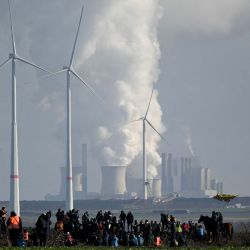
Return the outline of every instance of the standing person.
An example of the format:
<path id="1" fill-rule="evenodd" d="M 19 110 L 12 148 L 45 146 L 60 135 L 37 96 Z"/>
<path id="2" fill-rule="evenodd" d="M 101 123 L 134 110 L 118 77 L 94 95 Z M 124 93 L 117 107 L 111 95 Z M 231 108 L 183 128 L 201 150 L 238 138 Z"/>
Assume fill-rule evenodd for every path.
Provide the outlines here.
<path id="1" fill-rule="evenodd" d="M 170 219 L 170 246 L 173 247 L 177 246 L 178 244 L 178 242 L 176 240 L 176 221 L 175 217 L 171 216 Z"/>
<path id="2" fill-rule="evenodd" d="M 204 238 L 204 228 L 203 230 L 202 225 L 199 225 L 197 229 L 198 240 L 199 239 L 201 242 Z"/>
<path id="3" fill-rule="evenodd" d="M 44 213 L 39 216 L 37 221 L 35 225 L 36 225 L 36 231 L 37 235 L 40 240 L 40 246 L 46 246 L 47 241 L 49 234 L 50 227 L 51 221 L 50 222 L 51 213 L 50 211 L 45 214 L 46 213 Z"/>
<path id="4" fill-rule="evenodd" d="M 119 217 L 121 221 L 123 224 L 123 230 L 125 230 L 125 225 L 126 217 L 126 213 L 122 210 Z"/>
<path id="5" fill-rule="evenodd" d="M 182 227 L 179 221 L 176 223 L 176 237 L 178 244 L 178 246 L 182 246 L 184 243 L 182 236 L 182 230 L 183 232 Z"/>
<path id="6" fill-rule="evenodd" d="M 1 207 L 3 208 L 0 210 L 0 236 L 3 232 L 3 234 L 6 234 L 6 220 L 7 212 L 5 207 Z"/>
<path id="7" fill-rule="evenodd" d="M 127 221 L 128 232 L 132 232 L 132 226 L 134 219 L 134 217 L 132 213 L 130 212 L 132 211 L 129 211 L 126 217 Z"/>
<path id="8" fill-rule="evenodd" d="M 10 214 L 10 216 L 7 221 L 7 226 L 9 231 L 9 235 L 11 242 L 12 246 L 17 246 L 17 242 L 18 238 L 22 231 L 22 222 L 20 217 L 16 215 L 16 214 L 13 210 Z"/>
<path id="9" fill-rule="evenodd" d="M 151 225 L 148 220 L 145 220 L 145 224 L 143 233 L 144 237 L 144 241 L 145 245 L 149 245 L 150 241 L 151 229 Z"/>
<path id="10" fill-rule="evenodd" d="M 64 210 L 61 210 L 60 207 L 57 211 L 56 215 L 57 223 L 59 221 L 63 221 L 64 219 Z"/>
<path id="11" fill-rule="evenodd" d="M 217 220 L 219 232 L 222 232 L 223 226 L 223 217 L 221 212 L 218 212 L 218 216 Z"/>

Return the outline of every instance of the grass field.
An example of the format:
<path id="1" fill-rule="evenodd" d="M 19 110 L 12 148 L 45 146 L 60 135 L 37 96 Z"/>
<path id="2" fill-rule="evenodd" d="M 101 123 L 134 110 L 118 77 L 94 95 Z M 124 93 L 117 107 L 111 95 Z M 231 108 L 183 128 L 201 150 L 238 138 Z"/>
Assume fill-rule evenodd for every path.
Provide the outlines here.
<path id="1" fill-rule="evenodd" d="M 61 250 L 65 249 L 78 250 L 82 249 L 86 250 L 99 249 L 97 250 L 108 249 L 115 249 L 111 247 L 102 247 L 82 246 L 80 247 L 45 247 L 47 248 L 41 247 L 29 247 L 28 249 L 42 250 L 46 249 L 53 250 Z M 209 246 L 207 247 L 199 247 L 193 248 L 185 247 L 181 247 L 178 249 L 184 250 L 190 250 L 194 249 L 195 250 L 199 249 L 210 250 L 250 250 L 250 246 L 248 247 L 239 247 L 229 246 L 225 247 L 213 246 Z M 126 249 L 126 250 L 133 249 L 139 250 L 152 249 L 158 249 L 160 248 L 150 247 L 116 247 L 121 250 Z M 8 250 L 9 249 L 13 250 L 14 249 L 19 249 L 21 248 L 5 247 L 1 248 L 0 246 L 0 249 Z M 159 249 L 177 249 L 179 248 L 177 247 L 173 248 L 167 247 L 162 247 Z"/>
<path id="2" fill-rule="evenodd" d="M 190 250 L 195 249 L 218 250 L 245 250 L 250 249 L 250 233 L 237 233 L 234 237 L 234 239 L 227 242 L 222 240 L 216 243 L 209 244 L 207 241 L 199 241 L 187 240 L 187 246 L 189 247 L 184 246 L 178 247 L 169 247 L 169 243 L 162 241 L 162 246 L 157 248 L 164 249 L 175 249 Z M 87 246 L 80 242 L 75 246 L 68 247 L 64 246 L 64 241 L 62 241 L 58 238 L 50 238 L 47 243 L 47 247 L 38 247 L 40 246 L 32 247 L 26 247 L 29 249 L 37 249 L 35 250 L 43 249 L 47 249 L 54 250 L 61 249 L 61 250 L 65 249 L 78 250 L 82 249 L 86 250 L 95 249 L 114 249 L 114 247 L 96 246 Z M 0 250 L 3 249 L 7 250 L 8 249 L 21 249 L 16 247 L 9 247 L 10 245 L 9 241 L 2 238 L 0 241 Z M 116 248 L 120 249 L 158 249 L 152 245 L 149 246 L 139 247 L 120 246 Z"/>

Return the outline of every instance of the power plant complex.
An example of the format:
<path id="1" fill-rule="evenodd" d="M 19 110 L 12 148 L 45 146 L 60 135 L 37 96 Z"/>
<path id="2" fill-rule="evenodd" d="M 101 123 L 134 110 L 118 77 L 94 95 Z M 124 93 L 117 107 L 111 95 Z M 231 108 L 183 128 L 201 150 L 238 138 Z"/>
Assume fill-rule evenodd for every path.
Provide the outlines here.
<path id="1" fill-rule="evenodd" d="M 214 178 L 211 169 L 202 167 L 200 159 L 198 156 L 186 157 L 175 157 L 171 154 L 162 153 L 161 173 L 159 174 L 158 178 L 151 179 L 147 179 L 146 185 L 149 198 L 165 198 L 175 195 L 188 198 L 194 198 L 211 197 L 219 193 L 223 193 L 223 183 Z M 101 192 L 91 196 L 87 189 L 88 183 L 87 158 L 87 144 L 82 144 L 82 166 L 73 166 L 73 191 L 75 200 L 79 200 L 93 198 L 120 199 L 143 198 L 143 178 L 137 178 L 128 173 L 128 166 L 106 165 L 100 167 L 102 181 L 101 184 Z M 65 186 L 66 170 L 65 166 L 60 168 L 61 183 L 60 190 L 58 195 L 53 195 L 47 194 L 45 198 L 47 200 L 64 200 L 66 191 Z"/>
<path id="2" fill-rule="evenodd" d="M 19 157 L 17 119 L 17 96 L 16 61 L 28 65 L 47 73 L 50 76 L 59 74 L 65 72 L 67 77 L 66 84 L 65 102 L 66 104 L 66 128 L 65 132 L 66 136 L 65 144 L 66 152 L 66 157 L 64 166 L 60 167 L 60 178 L 61 186 L 57 195 L 46 194 L 45 200 L 65 200 L 65 210 L 70 210 L 74 208 L 73 199 L 77 200 L 88 199 L 95 196 L 95 198 L 118 199 L 125 199 L 138 198 L 146 200 L 150 197 L 158 199 L 167 197 L 176 194 L 183 197 L 210 197 L 223 192 L 223 183 L 212 177 L 211 169 L 202 167 L 198 156 L 174 158 L 172 154 L 162 154 L 161 170 L 156 177 L 152 178 L 148 177 L 148 172 L 147 153 L 147 139 L 146 141 L 147 128 L 151 129 L 156 135 L 165 140 L 163 136 L 164 128 L 158 131 L 154 125 L 155 120 L 151 121 L 152 117 L 149 118 L 149 111 L 152 100 L 157 100 L 154 94 L 154 79 L 150 80 L 152 89 L 148 104 L 145 108 L 145 112 L 132 122 L 141 122 L 142 140 L 142 144 L 141 151 L 142 155 L 141 162 L 142 167 L 140 175 L 136 177 L 131 175 L 128 170 L 131 166 L 107 165 L 105 163 L 99 168 L 101 173 L 101 190 L 98 194 L 92 195 L 88 191 L 88 168 L 87 159 L 88 153 L 86 144 L 82 145 L 82 164 L 79 166 L 73 166 L 72 161 L 72 103 L 71 86 L 73 78 L 77 79 L 84 86 L 98 99 L 102 101 L 102 98 L 95 92 L 94 88 L 87 84 L 83 79 L 74 69 L 74 60 L 76 52 L 76 48 L 82 20 L 84 7 L 82 6 L 72 49 L 69 63 L 61 69 L 55 72 L 51 72 L 19 56 L 17 52 L 10 1 L 8 1 L 10 25 L 11 41 L 12 48 L 8 58 L 0 64 L 0 68 L 10 61 L 12 62 L 11 73 L 12 90 L 11 93 L 12 107 L 11 112 L 12 116 L 11 129 L 10 185 L 10 209 L 20 215 L 19 182 Z M 158 113 L 159 119 L 161 116 L 161 111 L 159 108 Z M 132 167 L 139 169 L 138 165 Z M 159 141 L 154 139 L 154 144 Z M 125 147 L 127 152 L 131 151 Z M 133 161 L 132 157 L 128 162 Z M 155 42 L 156 41 L 152 41 L 152 46 Z"/>

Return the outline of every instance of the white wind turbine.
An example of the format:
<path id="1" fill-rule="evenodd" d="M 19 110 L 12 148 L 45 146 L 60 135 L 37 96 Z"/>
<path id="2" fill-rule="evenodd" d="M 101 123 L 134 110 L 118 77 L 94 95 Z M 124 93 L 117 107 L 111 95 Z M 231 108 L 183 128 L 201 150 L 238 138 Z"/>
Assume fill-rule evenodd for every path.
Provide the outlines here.
<path id="1" fill-rule="evenodd" d="M 14 36 L 11 11 L 10 0 L 8 0 L 9 12 L 11 29 L 12 49 L 12 53 L 9 54 L 9 58 L 0 65 L 0 69 L 2 67 L 10 61 L 12 61 L 12 113 L 11 136 L 11 146 L 10 179 L 10 207 L 11 211 L 15 211 L 19 216 L 20 212 L 19 191 L 19 177 L 18 154 L 18 143 L 17 126 L 16 93 L 16 61 L 18 61 L 31 66 L 40 70 L 50 73 L 50 72 L 21 57 L 17 54 Z"/>
<path id="2" fill-rule="evenodd" d="M 67 78 L 67 159 L 66 166 L 67 170 L 66 175 L 66 192 L 65 207 L 66 211 L 73 209 L 73 193 L 72 162 L 72 158 L 71 137 L 71 94 L 70 81 L 70 77 L 71 73 L 73 75 L 90 90 L 92 94 L 93 94 L 97 97 L 100 98 L 91 86 L 88 85 L 82 78 L 82 77 L 77 74 L 73 67 L 73 62 L 75 50 L 81 23 L 84 6 L 82 8 L 79 22 L 75 39 L 71 56 L 69 66 L 64 66 L 63 69 L 52 74 L 46 75 L 45 77 L 58 74 L 64 72 L 66 72 Z"/>
<path id="3" fill-rule="evenodd" d="M 144 116 L 134 121 L 134 122 L 138 121 L 142 121 L 143 125 L 143 158 L 142 156 L 143 160 L 143 199 L 147 200 L 148 197 L 147 192 L 147 187 L 148 183 L 147 178 L 146 158 L 146 124 L 147 122 L 149 126 L 164 140 L 166 139 L 161 135 L 147 118 L 148 113 L 150 106 L 153 94 L 154 89 L 152 89 L 152 90 L 148 106 L 146 112 Z"/>

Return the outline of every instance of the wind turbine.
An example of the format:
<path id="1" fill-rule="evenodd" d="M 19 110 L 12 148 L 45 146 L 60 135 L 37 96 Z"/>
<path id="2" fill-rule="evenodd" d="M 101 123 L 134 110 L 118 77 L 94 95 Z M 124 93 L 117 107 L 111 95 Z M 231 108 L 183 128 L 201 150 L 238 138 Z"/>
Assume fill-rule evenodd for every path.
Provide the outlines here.
<path id="1" fill-rule="evenodd" d="M 147 178 L 146 159 L 146 122 L 164 141 L 165 139 L 157 130 L 147 118 L 148 113 L 150 106 L 153 94 L 154 89 L 152 89 L 152 90 L 148 106 L 146 112 L 144 116 L 134 121 L 134 122 L 138 121 L 142 121 L 143 125 L 143 162 L 143 197 L 146 201 L 148 197 L 147 191 L 147 187 L 148 183 Z"/>
<path id="2" fill-rule="evenodd" d="M 11 211 L 15 211 L 19 216 L 20 212 L 19 191 L 19 177 L 18 154 L 18 141 L 17 126 L 16 93 L 16 61 L 26 64 L 43 71 L 50 73 L 50 72 L 23 58 L 18 55 L 16 49 L 14 34 L 12 20 L 11 8 L 10 4 L 10 0 L 8 0 L 9 12 L 10 21 L 11 29 L 12 51 L 13 52 L 9 54 L 9 58 L 0 65 L 0 69 L 2 67 L 10 61 L 12 61 L 12 78 L 11 76 L 12 82 L 12 113 L 11 136 L 11 160 L 10 165 L 11 163 L 10 170 L 10 207 Z"/>
<path id="3" fill-rule="evenodd" d="M 82 77 L 77 74 L 73 67 L 73 62 L 75 50 L 81 23 L 84 6 L 83 5 L 81 12 L 80 19 L 78 25 L 77 32 L 75 38 L 72 52 L 69 65 L 68 66 L 64 66 L 62 70 L 56 72 L 48 75 L 45 75 L 45 77 L 58 74 L 64 72 L 66 72 L 67 80 L 67 155 L 66 170 L 67 168 L 66 175 L 66 192 L 65 207 L 66 211 L 73 209 L 73 193 L 72 162 L 72 158 L 71 137 L 71 88 L 70 77 L 71 73 L 74 76 L 90 90 L 92 94 L 99 98 L 100 98 L 91 86 L 88 85 L 82 78 Z"/>

